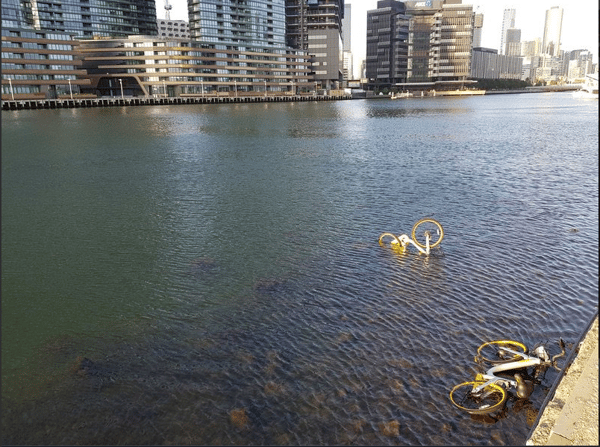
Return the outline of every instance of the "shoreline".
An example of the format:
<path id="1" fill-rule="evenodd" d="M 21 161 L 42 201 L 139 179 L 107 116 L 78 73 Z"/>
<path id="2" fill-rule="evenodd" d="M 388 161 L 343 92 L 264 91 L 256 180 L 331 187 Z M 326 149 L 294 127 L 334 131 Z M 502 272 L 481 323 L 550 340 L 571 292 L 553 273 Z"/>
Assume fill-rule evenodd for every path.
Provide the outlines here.
<path id="1" fill-rule="evenodd" d="M 10 111 L 21 110 L 79 108 L 137 106 L 175 105 L 186 104 L 210 104 L 243 103 L 327 101 L 362 99 L 390 99 L 389 95 L 381 96 L 375 95 L 371 96 L 335 95 L 274 95 L 269 96 L 187 96 L 162 98 L 148 97 L 115 97 L 59 99 L 26 99 L 2 100 L 2 110 Z M 579 88 L 572 86 L 541 86 L 515 90 L 487 90 L 483 93 L 475 94 L 439 91 L 434 95 L 427 94 L 422 97 L 435 97 L 480 96 L 508 94 L 538 93 L 575 91 Z M 421 97 L 416 94 L 413 98 Z"/>
<path id="2" fill-rule="evenodd" d="M 589 324 L 574 350 L 575 358 L 565 366 L 564 373 L 559 377 L 551 390 L 527 439 L 526 445 L 598 445 L 599 440 L 598 431 L 598 312 Z"/>
<path id="3" fill-rule="evenodd" d="M 113 97 L 70 99 L 28 99 L 2 100 L 2 110 L 24 110 L 47 109 L 78 108 L 110 107 L 123 106 L 145 106 L 168 105 L 197 104 L 247 103 L 282 102 L 347 100 L 353 99 L 349 96 L 317 95 L 293 95 L 285 96 L 205 96 L 156 98 L 152 97 Z"/>

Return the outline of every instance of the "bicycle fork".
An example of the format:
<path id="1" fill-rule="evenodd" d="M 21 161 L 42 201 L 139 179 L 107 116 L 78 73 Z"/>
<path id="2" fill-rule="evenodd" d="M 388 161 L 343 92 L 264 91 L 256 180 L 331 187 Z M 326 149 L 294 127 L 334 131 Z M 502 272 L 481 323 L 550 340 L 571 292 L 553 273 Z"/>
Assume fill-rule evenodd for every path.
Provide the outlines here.
<path id="1" fill-rule="evenodd" d="M 424 249 L 419 246 L 411 239 L 405 234 L 399 235 L 398 239 L 403 247 L 405 247 L 409 244 L 411 244 L 418 249 L 420 253 L 429 255 L 430 251 L 430 246 L 429 242 L 430 240 L 430 236 L 427 232 L 426 235 L 426 248 Z"/>

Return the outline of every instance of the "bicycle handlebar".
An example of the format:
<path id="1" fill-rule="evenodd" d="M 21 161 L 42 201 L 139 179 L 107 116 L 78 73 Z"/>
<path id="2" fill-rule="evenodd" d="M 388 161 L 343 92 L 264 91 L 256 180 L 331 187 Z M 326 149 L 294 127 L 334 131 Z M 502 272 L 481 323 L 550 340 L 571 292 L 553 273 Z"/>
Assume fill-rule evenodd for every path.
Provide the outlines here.
<path id="1" fill-rule="evenodd" d="M 559 341 L 559 345 L 561 349 L 561 353 L 552 357 L 551 362 L 553 367 L 559 371 L 561 371 L 561 367 L 560 369 L 556 364 L 556 360 L 561 357 L 565 356 L 565 342 L 560 337 Z"/>

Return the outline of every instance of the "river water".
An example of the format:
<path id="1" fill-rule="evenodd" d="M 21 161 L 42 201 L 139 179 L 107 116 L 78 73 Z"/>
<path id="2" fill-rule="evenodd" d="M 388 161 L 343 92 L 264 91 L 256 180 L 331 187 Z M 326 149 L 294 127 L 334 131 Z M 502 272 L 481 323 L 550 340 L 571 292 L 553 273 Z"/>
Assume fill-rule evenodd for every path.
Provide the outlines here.
<path id="1" fill-rule="evenodd" d="M 530 347 L 543 340 L 557 354 L 556 339 L 563 337 L 571 349 L 598 306 L 598 102 L 573 98 L 569 92 L 460 98 L 140 107 L 2 112 L 2 440 L 4 444 L 523 444 L 557 372 L 549 370 L 528 400 L 511 399 L 498 417 L 472 417 L 455 409 L 447 396 L 453 385 L 472 379 L 477 371 L 473 356 L 479 343 L 504 337 L 522 341 Z M 403 255 L 377 243 L 381 232 L 410 233 L 413 223 L 426 215 L 441 221 L 446 233 L 442 244 L 426 257 L 411 248 Z"/>

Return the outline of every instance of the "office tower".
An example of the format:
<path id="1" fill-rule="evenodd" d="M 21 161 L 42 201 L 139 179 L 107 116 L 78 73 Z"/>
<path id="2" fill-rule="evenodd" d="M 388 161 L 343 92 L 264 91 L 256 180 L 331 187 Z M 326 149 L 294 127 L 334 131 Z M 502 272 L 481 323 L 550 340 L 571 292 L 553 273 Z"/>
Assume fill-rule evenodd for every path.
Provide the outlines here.
<path id="1" fill-rule="evenodd" d="M 476 13 L 474 16 L 473 33 L 473 45 L 472 43 L 473 48 L 481 47 L 482 32 L 484 15 L 480 13 Z"/>
<path id="2" fill-rule="evenodd" d="M 541 38 L 537 38 L 532 41 L 527 41 L 521 42 L 521 56 L 528 58 L 539 56 L 541 49 Z"/>
<path id="3" fill-rule="evenodd" d="M 508 29 L 515 29 L 515 23 L 516 9 L 504 9 L 501 33 L 500 54 L 505 54 L 506 36 Z"/>
<path id="4" fill-rule="evenodd" d="M 408 82 L 453 81 L 464 81 L 470 76 L 471 54 L 473 35 L 474 14 L 472 5 L 463 5 L 461 0 L 431 0 L 427 2 L 417 1 L 406 1 L 406 14 L 410 16 L 407 76 Z"/>
<path id="5" fill-rule="evenodd" d="M 542 45 L 542 53 L 552 56 L 560 56 L 560 44 L 562 25 L 563 9 L 559 7 L 553 7 L 546 11 L 545 24 Z"/>
<path id="6" fill-rule="evenodd" d="M 143 34 L 148 35 L 157 35 L 155 0 L 147 0 L 37 0 L 24 1 L 16 0 L 2 0 L 2 27 L 31 28 L 38 30 L 64 32 L 72 34 L 79 38 L 90 38 L 94 36 L 122 36 Z"/>
<path id="7" fill-rule="evenodd" d="M 351 4 L 344 4 L 344 14 L 342 22 L 342 31 L 343 51 L 351 51 Z"/>
<path id="8" fill-rule="evenodd" d="M 344 16 L 344 0 L 285 0 L 287 42 L 290 47 L 307 51 L 313 55 L 315 74 L 315 80 L 321 84 L 322 88 L 330 89 L 337 88 L 342 77 L 343 59 L 342 28 L 342 20 Z"/>
<path id="9" fill-rule="evenodd" d="M 344 80 L 348 80 L 353 79 L 353 56 L 351 50 L 351 4 L 344 4 L 344 17 L 342 20 L 342 32 L 343 54 L 343 59 L 342 76 Z"/>
<path id="10" fill-rule="evenodd" d="M 208 43 L 220 44 L 242 50 L 253 48 L 261 49 L 285 48 L 285 8 L 283 0 L 255 0 L 251 1 L 239 0 L 226 1 L 220 0 L 188 0 L 188 14 L 191 39 Z"/>
<path id="11" fill-rule="evenodd" d="M 380 88 L 385 87 L 391 87 L 395 84 L 406 82 L 407 78 L 408 46 L 409 18 L 406 14 L 406 8 L 404 3 L 394 0 L 381 0 L 377 2 L 377 9 L 367 11 L 367 40 L 366 63 L 366 76 L 371 84 Z"/>
<path id="12" fill-rule="evenodd" d="M 343 54 L 343 66 L 342 71 L 343 79 L 347 81 L 353 79 L 353 56 L 352 52 L 348 51 L 344 51 Z"/>
<path id="13" fill-rule="evenodd" d="M 510 56 L 521 56 L 521 44 L 520 46 L 521 31 L 520 29 L 516 29 L 508 29 L 506 33 L 506 38 L 505 43 L 504 54 Z"/>
<path id="14" fill-rule="evenodd" d="M 517 80 L 521 79 L 523 70 L 523 59 L 519 57 L 498 54 L 498 51 L 494 49 L 478 47 L 473 50 L 471 70 L 471 76 L 476 79 L 512 79 Z"/>

